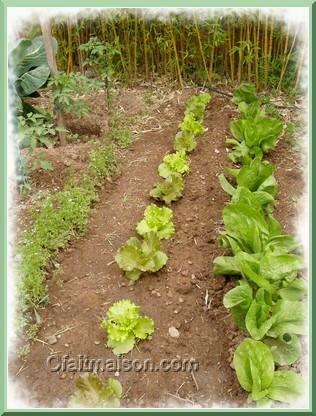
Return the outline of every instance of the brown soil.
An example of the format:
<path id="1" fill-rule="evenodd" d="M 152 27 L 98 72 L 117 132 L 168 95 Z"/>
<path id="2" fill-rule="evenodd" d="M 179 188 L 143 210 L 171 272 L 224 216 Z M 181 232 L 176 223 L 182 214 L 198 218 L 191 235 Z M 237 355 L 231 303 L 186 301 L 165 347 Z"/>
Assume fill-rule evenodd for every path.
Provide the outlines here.
<path id="1" fill-rule="evenodd" d="M 151 339 L 140 343 L 126 358 L 152 359 L 157 365 L 163 358 L 194 358 L 199 364 L 199 369 L 193 375 L 189 372 L 120 372 L 119 378 L 125 392 L 122 407 L 223 406 L 245 406 L 246 395 L 239 386 L 230 364 L 232 351 L 243 336 L 235 327 L 222 302 L 223 294 L 234 285 L 234 279 L 215 277 L 210 272 L 211 261 L 222 252 L 216 241 L 218 230 L 221 226 L 221 212 L 228 199 L 220 187 L 217 178 L 228 164 L 225 143 L 228 132 L 228 123 L 233 113 L 228 99 L 214 96 L 205 119 L 206 133 L 200 137 L 197 149 L 190 155 L 191 169 L 187 176 L 184 197 L 173 205 L 176 236 L 163 245 L 169 257 L 166 267 L 156 274 L 144 274 L 136 284 L 131 286 L 113 260 L 116 250 L 134 233 L 137 222 L 142 218 L 143 210 L 150 201 L 148 194 L 154 183 L 158 180 L 157 167 L 165 153 L 171 150 L 178 123 L 183 114 L 183 96 L 179 105 L 173 102 L 176 113 L 171 115 L 166 107 L 162 119 L 169 127 L 143 134 L 122 156 L 122 174 L 117 180 L 106 185 L 100 194 L 100 199 L 93 211 L 89 229 L 84 239 L 75 242 L 59 256 L 61 274 L 49 281 L 50 304 L 42 313 L 43 324 L 38 337 L 40 341 L 64 328 L 71 328 L 62 333 L 56 344 L 49 346 L 40 342 L 34 342 L 23 369 L 15 379 L 27 387 L 27 397 L 38 406 L 57 407 L 66 406 L 79 374 L 50 372 L 46 365 L 47 357 L 54 352 L 60 357 L 66 354 L 75 358 L 80 354 L 92 358 L 114 358 L 112 352 L 104 346 L 106 335 L 99 327 L 100 319 L 111 304 L 120 299 L 128 298 L 140 305 L 142 312 L 153 318 L 156 329 Z M 302 177 L 293 175 L 289 184 L 284 162 L 277 171 L 281 192 L 288 192 L 289 187 L 296 194 L 302 187 Z M 284 224 L 291 224 L 296 207 L 281 200 L 277 213 Z M 280 162 L 291 150 L 283 141 L 272 156 Z M 179 338 L 172 338 L 167 331 L 173 325 L 180 333 Z M 11 370 L 16 372 L 22 363 L 14 363 Z M 57 279 L 63 279 L 63 286 L 55 284 Z M 110 371 L 103 376 L 115 376 Z"/>

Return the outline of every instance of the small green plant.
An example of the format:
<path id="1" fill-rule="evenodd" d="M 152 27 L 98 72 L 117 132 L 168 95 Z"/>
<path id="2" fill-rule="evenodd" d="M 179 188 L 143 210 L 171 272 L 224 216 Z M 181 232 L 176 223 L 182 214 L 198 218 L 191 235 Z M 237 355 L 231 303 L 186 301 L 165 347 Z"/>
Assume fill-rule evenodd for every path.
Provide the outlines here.
<path id="1" fill-rule="evenodd" d="M 237 87 L 234 90 L 232 102 L 237 105 L 241 103 L 242 102 L 249 104 L 259 101 L 259 98 L 256 93 L 256 89 L 255 85 L 251 84 L 243 84 Z"/>
<path id="2" fill-rule="evenodd" d="M 79 377 L 76 383 L 76 389 L 69 402 L 68 407 L 73 408 L 116 408 L 120 407 L 120 400 L 122 396 L 122 387 L 119 381 L 110 377 L 104 382 L 97 374 L 91 373 Z"/>
<path id="3" fill-rule="evenodd" d="M 120 300 L 112 305 L 108 310 L 105 317 L 101 323 L 101 328 L 107 332 L 107 346 L 113 349 L 113 353 L 117 355 L 125 354 L 132 350 L 137 340 L 144 340 L 154 332 L 154 323 L 152 319 L 147 316 L 141 316 L 139 312 L 140 307 L 129 300 Z"/>
<path id="4" fill-rule="evenodd" d="M 88 65 L 92 67 L 96 72 L 99 78 L 104 82 L 104 86 L 106 91 L 108 110 L 110 107 L 110 90 L 114 73 L 113 60 L 115 56 L 120 54 L 120 51 L 116 48 L 109 42 L 102 42 L 96 37 L 91 37 L 87 43 L 80 45 L 80 49 L 88 54 L 88 55 L 83 65 Z"/>
<path id="5" fill-rule="evenodd" d="M 117 252 L 115 256 L 115 261 L 121 269 L 125 271 L 127 278 L 133 281 L 137 281 L 143 272 L 155 272 L 161 269 L 166 263 L 168 259 L 167 255 L 161 250 L 161 245 L 160 240 L 156 233 L 150 232 L 145 234 L 142 240 L 135 237 L 131 237 Z"/>
<path id="6" fill-rule="evenodd" d="M 196 148 L 197 144 L 197 142 L 195 138 L 194 139 L 194 134 L 188 131 L 181 131 L 176 134 L 174 142 L 174 150 L 179 151 L 183 150 L 186 152 L 191 152 Z"/>
<path id="7" fill-rule="evenodd" d="M 199 95 L 194 95 L 189 98 L 186 104 L 185 116 L 186 115 L 191 115 L 197 120 L 198 120 L 202 121 L 204 116 L 206 105 L 210 102 L 211 98 L 210 94 L 206 93 L 203 93 Z"/>
<path id="8" fill-rule="evenodd" d="M 193 113 L 189 113 L 187 114 L 186 114 L 183 120 L 180 124 L 179 126 L 181 130 L 187 132 L 192 133 L 194 137 L 198 136 L 204 132 L 204 128 L 202 122 L 196 119 Z"/>
<path id="9" fill-rule="evenodd" d="M 189 167 L 185 150 L 181 150 L 171 154 L 166 155 L 163 159 L 163 162 L 159 165 L 158 170 L 160 176 L 164 178 L 166 178 L 171 175 L 175 173 L 184 174 L 188 172 L 189 171 Z"/>
<path id="10" fill-rule="evenodd" d="M 90 152 L 89 159 L 89 164 L 88 169 L 89 175 L 95 179 L 96 183 L 100 184 L 99 183 L 103 178 L 115 175 L 118 171 L 118 165 L 113 146 L 105 144 L 97 144 L 94 149 Z"/>
<path id="11" fill-rule="evenodd" d="M 175 173 L 166 178 L 163 182 L 159 182 L 150 192 L 150 196 L 156 199 L 164 201 L 168 205 L 173 201 L 175 201 L 182 197 L 183 192 L 184 188 L 184 181 L 181 174 Z"/>
<path id="12" fill-rule="evenodd" d="M 88 103 L 78 96 L 88 95 L 93 93 L 99 86 L 98 82 L 89 79 L 79 73 L 70 73 L 58 72 L 49 82 L 49 86 L 52 87 L 52 94 L 51 99 L 55 107 L 56 108 L 67 113 L 73 113 L 80 117 L 85 116 L 89 113 L 89 107 Z"/>
<path id="13" fill-rule="evenodd" d="M 160 239 L 167 239 L 171 238 L 175 231 L 174 225 L 172 221 L 173 213 L 171 209 L 166 207 L 159 207 L 154 204 L 150 204 L 145 210 L 144 215 L 144 219 L 140 221 L 137 225 L 136 229 L 138 233 L 142 236 L 150 232 L 155 232 Z"/>

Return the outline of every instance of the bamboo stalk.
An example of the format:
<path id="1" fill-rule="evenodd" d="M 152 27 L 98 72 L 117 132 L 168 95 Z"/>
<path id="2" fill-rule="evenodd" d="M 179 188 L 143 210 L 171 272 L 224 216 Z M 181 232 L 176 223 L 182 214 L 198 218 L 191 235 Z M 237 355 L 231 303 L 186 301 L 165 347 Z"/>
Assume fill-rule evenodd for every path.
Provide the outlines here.
<path id="1" fill-rule="evenodd" d="M 170 33 L 172 41 L 175 58 L 176 62 L 176 66 L 177 70 L 178 80 L 180 84 L 181 88 L 183 88 L 183 84 L 181 72 L 179 62 L 177 50 L 175 38 L 173 33 L 172 24 L 171 22 L 170 25 Z"/>
<path id="2" fill-rule="evenodd" d="M 294 48 L 298 32 L 297 30 L 294 35 L 292 43 L 289 51 L 287 55 L 285 63 L 282 68 L 278 85 L 277 90 L 278 91 L 280 90 L 282 83 L 287 67 L 290 57 Z"/>
<path id="3" fill-rule="evenodd" d="M 205 72 L 207 78 L 210 83 L 211 81 L 211 76 L 207 68 L 205 57 L 203 50 L 200 33 L 198 26 L 196 15 L 194 15 L 194 23 L 198 41 L 200 51 L 202 59 Z"/>

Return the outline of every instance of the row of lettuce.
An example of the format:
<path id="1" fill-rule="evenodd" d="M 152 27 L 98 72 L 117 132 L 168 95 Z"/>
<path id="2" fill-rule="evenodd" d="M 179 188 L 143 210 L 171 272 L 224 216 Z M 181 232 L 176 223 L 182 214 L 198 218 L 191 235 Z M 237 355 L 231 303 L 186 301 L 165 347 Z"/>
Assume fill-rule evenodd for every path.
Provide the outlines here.
<path id="1" fill-rule="evenodd" d="M 155 204 L 150 204 L 145 210 L 143 220 L 137 225 L 136 230 L 140 237 L 131 237 L 117 252 L 115 259 L 120 268 L 125 271 L 127 278 L 133 281 L 137 280 L 143 272 L 156 272 L 162 268 L 166 263 L 168 258 L 161 248 L 161 239 L 170 239 L 174 233 L 175 229 L 172 221 L 173 213 L 171 209 L 165 206 L 159 206 Z M 205 108 L 210 100 L 210 94 L 204 93 L 199 95 L 193 96 L 188 100 L 183 121 L 179 124 L 180 130 L 176 135 L 174 142 L 174 152 L 166 155 L 158 168 L 158 172 L 162 180 L 156 184 L 150 193 L 150 196 L 160 202 L 168 205 L 182 197 L 184 188 L 184 176 L 189 170 L 188 153 L 194 150 L 197 144 L 196 137 L 204 132 L 203 119 Z"/>
<path id="2" fill-rule="evenodd" d="M 168 258 L 161 246 L 161 240 L 171 238 L 175 232 L 175 227 L 173 223 L 173 211 L 163 204 L 171 205 L 170 203 L 177 200 L 183 195 L 185 174 L 189 172 L 188 153 L 193 151 L 197 145 L 196 137 L 204 132 L 203 119 L 206 106 L 211 98 L 209 94 L 205 93 L 193 96 L 188 100 L 183 121 L 179 124 L 180 130 L 174 139 L 174 152 L 166 155 L 158 168 L 158 172 L 162 180 L 156 184 L 150 193 L 150 196 L 160 202 L 161 206 L 151 203 L 145 209 L 143 218 L 136 226 L 137 237 L 132 237 L 117 251 L 115 259 L 119 267 L 124 271 L 127 278 L 133 282 L 139 279 L 143 272 L 158 272 L 166 263 Z M 128 299 L 123 299 L 114 303 L 107 311 L 101 322 L 101 327 L 107 333 L 107 347 L 112 349 L 115 355 L 125 354 L 132 350 L 138 341 L 147 339 L 154 331 L 154 322 L 150 317 L 140 314 L 140 307 Z M 76 384 L 76 389 L 69 403 L 69 407 L 119 407 L 122 394 L 122 387 L 119 381 L 111 378 L 103 381 L 95 374 L 79 377 Z"/>
<path id="3" fill-rule="evenodd" d="M 283 124 L 280 120 L 266 116 L 253 86 L 249 85 L 242 85 L 235 90 L 233 101 L 238 107 L 240 117 L 230 122 L 230 128 L 233 138 L 226 141 L 232 147 L 228 157 L 240 167 L 226 170 L 230 181 L 222 173 L 219 177 L 222 188 L 231 196 L 231 200 L 223 209 L 224 230 L 220 231 L 219 240 L 221 246 L 232 254 L 215 258 L 212 269 L 216 275 L 240 276 L 237 286 L 225 294 L 223 302 L 225 307 L 229 309 L 237 325 L 248 333 L 246 338 L 239 344 L 234 354 L 233 363 L 239 383 L 249 394 L 249 399 L 261 407 L 273 405 L 273 401 L 291 403 L 298 402 L 304 392 L 304 380 L 292 367 L 300 358 L 302 349 L 300 336 L 304 335 L 306 330 L 306 304 L 307 284 L 299 274 L 304 267 L 303 258 L 298 255 L 299 243 L 293 235 L 287 235 L 282 232 L 282 226 L 273 216 L 273 205 L 278 189 L 278 185 L 274 175 L 275 165 L 263 160 L 264 153 L 274 148 L 283 130 Z"/>

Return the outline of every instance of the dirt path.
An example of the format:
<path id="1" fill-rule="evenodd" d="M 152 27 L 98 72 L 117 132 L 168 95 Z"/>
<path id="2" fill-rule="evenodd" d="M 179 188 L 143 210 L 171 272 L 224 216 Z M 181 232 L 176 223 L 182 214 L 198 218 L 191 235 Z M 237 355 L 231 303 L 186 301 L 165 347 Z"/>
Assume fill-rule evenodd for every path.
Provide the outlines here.
<path id="1" fill-rule="evenodd" d="M 81 355 L 91 358 L 116 358 L 104 345 L 106 338 L 99 326 L 100 319 L 111 304 L 120 299 L 128 298 L 140 305 L 142 312 L 152 317 L 155 323 L 155 330 L 152 339 L 140 343 L 126 358 L 151 359 L 157 366 L 161 359 L 184 359 L 193 358 L 199 363 L 199 369 L 195 373 L 170 371 L 142 372 L 120 372 L 119 377 L 125 393 L 122 407 L 206 406 L 219 405 L 224 406 L 244 404 L 246 396 L 237 383 L 234 372 L 229 365 L 232 352 L 243 335 L 236 330 L 230 315 L 222 305 L 223 294 L 235 284 L 233 279 L 210 276 L 210 264 L 217 255 L 223 254 L 216 241 L 221 221 L 221 212 L 228 199 L 219 186 L 217 175 L 223 172 L 228 163 L 225 145 L 229 121 L 234 115 L 227 98 L 213 97 L 205 118 L 206 133 L 200 137 L 197 149 L 191 156 L 191 170 L 186 179 L 184 198 L 172 205 L 176 230 L 174 238 L 163 244 L 169 258 L 166 268 L 155 274 L 144 274 L 135 286 L 130 286 L 113 259 L 115 252 L 134 232 L 136 224 L 142 217 L 144 209 L 150 201 L 148 194 L 153 185 L 158 179 L 157 168 L 164 154 L 169 151 L 184 109 L 183 96 L 175 114 L 170 114 L 169 126 L 162 131 L 145 133 L 125 154 L 122 164 L 122 175 L 115 181 L 106 185 L 94 210 L 87 235 L 73 244 L 59 256 L 62 273 L 57 277 L 65 281 L 62 287 L 50 282 L 50 304 L 43 312 L 43 324 L 39 336 L 42 340 L 64 328 L 73 328 L 62 334 L 57 343 L 49 347 L 39 342 L 34 343 L 23 370 L 16 379 L 28 389 L 27 397 L 37 406 L 65 406 L 74 389 L 75 380 L 79 374 L 51 372 L 47 366 L 47 359 L 53 350 L 59 358 L 67 354 L 73 359 Z M 281 195 L 286 189 L 288 179 L 284 155 L 290 155 L 288 146 L 282 143 L 280 150 L 272 155 L 283 168 L 277 171 Z M 281 221 L 288 225 L 296 212 L 294 206 L 282 201 L 277 210 L 278 215 L 287 205 L 286 218 Z M 300 188 L 302 179 L 296 178 L 294 171 L 291 186 L 295 194 Z M 176 327 L 180 334 L 179 338 L 171 338 L 167 330 L 172 326 Z M 115 376 L 113 372 L 107 372 L 104 376 Z"/>

